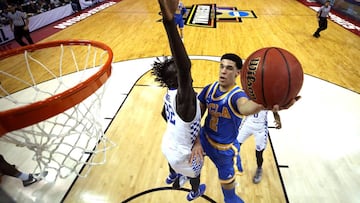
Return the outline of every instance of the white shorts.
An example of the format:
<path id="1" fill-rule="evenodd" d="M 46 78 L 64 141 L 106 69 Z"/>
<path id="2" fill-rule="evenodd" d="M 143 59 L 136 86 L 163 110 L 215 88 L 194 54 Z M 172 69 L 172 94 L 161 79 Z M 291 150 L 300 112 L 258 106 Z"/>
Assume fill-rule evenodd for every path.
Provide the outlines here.
<path id="1" fill-rule="evenodd" d="M 267 127 L 264 126 L 263 128 L 255 128 L 249 125 L 244 125 L 239 128 L 239 133 L 237 139 L 239 142 L 240 143 L 244 143 L 247 138 L 252 135 L 256 136 L 255 137 L 256 151 L 261 151 L 265 149 L 267 144 L 268 136 L 268 131 Z"/>
<path id="2" fill-rule="evenodd" d="M 187 146 L 183 146 L 170 143 L 165 140 L 163 140 L 162 147 L 162 151 L 168 162 L 171 166 L 176 172 L 188 177 L 194 178 L 198 176 L 204 163 L 200 162 L 199 163 L 195 160 L 191 160 L 193 161 L 189 163 L 189 161 L 191 154 L 191 150 L 192 149 Z"/>

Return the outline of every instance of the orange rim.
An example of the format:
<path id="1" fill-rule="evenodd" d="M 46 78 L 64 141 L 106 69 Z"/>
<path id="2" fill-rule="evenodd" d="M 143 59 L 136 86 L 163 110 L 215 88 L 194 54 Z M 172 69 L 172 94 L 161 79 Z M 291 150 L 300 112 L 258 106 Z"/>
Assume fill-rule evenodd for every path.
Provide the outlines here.
<path id="1" fill-rule="evenodd" d="M 108 51 L 108 58 L 100 70 L 86 80 L 71 88 L 61 93 L 52 96 L 44 100 L 35 102 L 34 103 L 11 109 L 0 112 L 0 136 L 12 131 L 20 129 L 37 123 L 52 117 L 62 112 L 63 112 L 81 102 L 92 94 L 104 84 L 111 75 L 111 65 L 113 57 L 113 53 L 110 47 L 100 42 L 87 40 L 60 40 L 56 41 L 35 44 L 3 52 L 0 56 L 0 60 L 12 56 L 23 53 L 26 50 L 30 51 L 62 45 L 88 45 L 90 44 L 95 47 Z"/>

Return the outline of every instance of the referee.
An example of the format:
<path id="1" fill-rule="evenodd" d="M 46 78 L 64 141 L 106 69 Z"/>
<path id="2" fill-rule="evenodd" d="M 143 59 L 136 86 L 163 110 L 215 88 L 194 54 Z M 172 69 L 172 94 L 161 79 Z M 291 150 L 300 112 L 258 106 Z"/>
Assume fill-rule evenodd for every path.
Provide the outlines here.
<path id="1" fill-rule="evenodd" d="M 22 37 L 25 37 L 29 44 L 34 44 L 29 31 L 29 21 L 27 17 L 27 14 L 16 9 L 15 5 L 9 5 L 8 8 L 8 13 L 5 15 L 9 18 L 10 22 L 10 27 L 11 29 L 14 33 L 14 37 L 18 44 L 22 46 L 26 46 L 27 45 L 22 39 Z"/>
<path id="2" fill-rule="evenodd" d="M 327 0 L 323 6 L 321 7 L 317 13 L 318 20 L 319 26 L 315 33 L 312 35 L 317 38 L 320 37 L 320 32 L 326 29 L 327 29 L 327 18 L 329 14 L 331 8 L 329 0 Z"/>

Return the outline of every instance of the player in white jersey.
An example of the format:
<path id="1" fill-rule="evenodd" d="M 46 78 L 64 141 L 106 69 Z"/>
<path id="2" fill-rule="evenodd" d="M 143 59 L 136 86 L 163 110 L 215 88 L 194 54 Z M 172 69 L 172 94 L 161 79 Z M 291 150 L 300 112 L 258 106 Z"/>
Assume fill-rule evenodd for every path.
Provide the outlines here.
<path id="1" fill-rule="evenodd" d="M 267 143 L 269 134 L 268 127 L 268 110 L 263 110 L 258 113 L 248 116 L 245 119 L 242 123 L 239 128 L 239 133 L 237 138 L 240 144 L 244 143 L 249 136 L 254 135 L 256 148 L 255 151 L 257 163 L 257 169 L 252 181 L 256 184 L 260 182 L 262 177 L 263 152 L 265 150 Z M 275 120 L 275 128 L 280 129 L 281 127 L 281 122 L 279 114 L 277 112 L 273 112 Z"/>
<path id="2" fill-rule="evenodd" d="M 168 89 L 167 93 L 164 98 L 164 108 L 166 115 L 167 124 L 167 128 L 163 136 L 162 145 L 162 151 L 167 159 L 172 168 L 177 172 L 185 176 L 194 178 L 200 175 L 200 171 L 202 166 L 202 161 L 192 160 L 189 164 L 192 148 L 196 139 L 200 129 L 201 113 L 200 108 L 197 102 L 196 109 L 196 114 L 193 120 L 189 122 L 184 122 L 176 112 L 176 101 L 177 89 Z"/>
<path id="3" fill-rule="evenodd" d="M 176 26 L 174 18 L 174 14 L 177 8 L 178 1 L 174 0 L 158 0 L 163 18 L 163 23 L 168 39 L 173 58 L 164 57 L 163 61 L 155 61 L 153 65 L 152 74 L 156 76 L 155 81 L 168 88 L 167 93 L 164 97 L 164 105 L 162 115 L 167 122 L 167 128 L 163 136 L 162 145 L 162 151 L 168 161 L 170 173 L 166 180 L 167 185 L 173 183 L 174 188 L 180 187 L 179 182 L 180 178 L 185 176 L 189 178 L 192 189 L 187 196 L 187 200 L 191 201 L 199 197 L 204 194 L 206 188 L 205 184 L 200 184 L 200 172 L 203 165 L 203 150 L 198 136 L 200 128 L 201 114 L 199 103 L 192 85 L 191 66 L 191 62 L 183 44 Z"/>

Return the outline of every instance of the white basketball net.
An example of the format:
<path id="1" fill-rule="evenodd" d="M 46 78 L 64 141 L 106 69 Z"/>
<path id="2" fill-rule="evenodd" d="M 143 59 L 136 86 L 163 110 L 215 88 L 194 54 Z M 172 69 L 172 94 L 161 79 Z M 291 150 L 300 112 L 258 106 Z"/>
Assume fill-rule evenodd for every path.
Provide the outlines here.
<path id="1" fill-rule="evenodd" d="M 83 101 L 62 113 L 34 125 L 10 132 L 0 138 L 1 141 L 15 144 L 17 146 L 22 146 L 26 147 L 35 153 L 32 159 L 37 162 L 34 172 L 44 174 L 46 170 L 54 181 L 59 177 L 65 178 L 72 174 L 75 174 L 82 177 L 87 176 L 92 166 L 105 163 L 106 159 L 106 151 L 115 145 L 104 134 L 102 126 L 102 119 L 100 110 L 101 106 L 101 101 L 106 85 L 102 85 L 96 92 Z M 86 53 L 84 55 L 84 49 L 78 52 L 76 46 L 65 47 L 61 46 L 54 48 L 46 48 L 48 54 L 59 53 L 59 56 L 51 56 L 57 59 L 58 64 L 54 67 L 49 67 L 39 60 L 43 54 L 37 54 L 38 50 L 23 53 L 25 67 L 16 67 L 24 70 L 23 74 L 27 76 L 22 78 L 8 71 L 0 70 L 0 77 L 2 84 L 0 84 L 0 111 L 6 110 L 40 101 L 69 89 L 83 81 L 98 71 L 99 67 L 104 63 L 108 56 L 106 51 L 90 45 L 85 46 Z M 20 90 L 12 93 L 7 88 L 9 83 L 17 82 L 25 86 Z M 45 81 L 37 82 L 37 75 L 43 73 L 50 74 L 52 78 Z M 66 59 L 67 63 L 66 68 L 72 67 L 74 70 L 70 73 L 64 73 L 63 63 Z M 81 67 L 78 58 L 82 58 Z M 71 56 L 71 58 L 66 58 L 63 56 Z M 8 84 L 4 78 L 9 79 Z M 58 51 L 51 51 L 54 49 L 58 49 Z M 18 59 L 21 55 L 17 55 Z M 35 57 L 39 55 L 39 59 Z M 36 69 L 36 73 L 32 71 Z"/>

